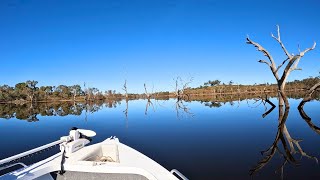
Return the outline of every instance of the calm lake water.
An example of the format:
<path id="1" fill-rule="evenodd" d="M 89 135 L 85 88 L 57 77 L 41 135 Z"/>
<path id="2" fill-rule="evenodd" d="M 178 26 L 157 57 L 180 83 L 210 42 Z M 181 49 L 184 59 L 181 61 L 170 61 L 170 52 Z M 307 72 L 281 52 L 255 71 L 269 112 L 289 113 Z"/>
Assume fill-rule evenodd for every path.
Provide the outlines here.
<path id="1" fill-rule="evenodd" d="M 176 168 L 192 180 L 233 179 L 281 179 L 281 175 L 285 179 L 320 179 L 320 168 L 315 158 L 320 158 L 320 138 L 315 127 L 313 130 L 299 114 L 297 107 L 301 99 L 296 100 L 292 99 L 289 100 L 291 108 L 285 126 L 292 139 L 303 140 L 297 144 L 303 152 L 295 145 L 296 153 L 292 153 L 298 164 L 285 163 L 286 152 L 281 139 L 276 144 L 275 152 L 266 162 L 262 162 L 267 154 L 262 155 L 261 152 L 271 147 L 276 137 L 279 124 L 278 120 L 279 112 L 277 107 L 263 119 L 262 114 L 272 107 L 267 104 L 267 109 L 259 102 L 252 100 L 246 100 L 223 103 L 193 101 L 176 103 L 174 99 L 164 101 L 153 101 L 149 105 L 147 100 L 130 100 L 127 105 L 125 101 L 112 104 L 104 104 L 100 106 L 88 107 L 84 105 L 67 107 L 48 107 L 44 110 L 36 110 L 43 113 L 37 115 L 33 110 L 28 110 L 29 114 L 25 112 L 21 112 L 23 108 L 0 104 L 1 111 L 14 109 L 10 116 L 2 112 L 0 122 L 0 159 L 4 158 L 59 139 L 62 135 L 67 135 L 70 128 L 75 127 L 94 130 L 97 134 L 93 139 L 92 143 L 97 143 L 111 136 L 117 136 L 124 143 L 145 154 L 159 163 L 169 170 Z M 320 125 L 319 101 L 312 101 L 305 105 L 304 110 L 307 115 L 312 118 L 312 123 Z M 258 167 L 254 175 L 250 177 L 250 171 Z M 271 102 L 277 104 L 277 99 L 272 97 Z M 287 149 L 291 150 L 288 143 Z"/>

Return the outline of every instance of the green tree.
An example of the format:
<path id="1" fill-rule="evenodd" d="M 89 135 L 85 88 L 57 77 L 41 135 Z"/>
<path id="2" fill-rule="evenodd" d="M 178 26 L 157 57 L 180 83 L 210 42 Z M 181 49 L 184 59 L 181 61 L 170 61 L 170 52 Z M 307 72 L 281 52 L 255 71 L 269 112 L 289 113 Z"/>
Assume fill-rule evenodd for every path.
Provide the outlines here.
<path id="1" fill-rule="evenodd" d="M 22 99 L 26 100 L 27 98 L 27 84 L 24 82 L 20 82 L 22 83 L 18 83 L 16 84 L 14 89 L 16 97 L 20 99 Z"/>
<path id="2" fill-rule="evenodd" d="M 76 96 L 81 94 L 82 92 L 81 86 L 79 85 L 72 85 L 74 86 L 69 86 L 69 89 L 72 94 L 73 94 L 73 100 L 75 101 Z"/>
<path id="3" fill-rule="evenodd" d="M 9 101 L 14 100 L 15 96 L 14 95 L 14 91 L 13 87 L 11 87 L 7 85 L 3 85 L 1 86 L 0 87 L 0 101 Z"/>
<path id="4" fill-rule="evenodd" d="M 210 79 L 209 81 L 204 83 L 205 86 L 209 86 L 207 85 L 213 86 L 220 85 L 221 81 L 217 80 L 211 81 Z"/>
<path id="5" fill-rule="evenodd" d="M 27 94 L 31 102 L 33 102 L 35 97 L 35 94 L 38 89 L 36 86 L 38 83 L 38 81 L 30 80 L 28 80 L 27 82 L 26 80 Z"/>
<path id="6" fill-rule="evenodd" d="M 58 92 L 60 97 L 63 98 L 68 98 L 72 95 L 71 94 L 69 87 L 65 85 L 60 85 L 54 90 L 57 92 Z"/>
<path id="7" fill-rule="evenodd" d="M 50 96 L 51 95 L 53 91 L 53 87 L 51 86 L 41 86 L 39 90 L 39 95 L 42 96 L 43 95 L 45 100 L 47 100 L 48 96 Z"/>

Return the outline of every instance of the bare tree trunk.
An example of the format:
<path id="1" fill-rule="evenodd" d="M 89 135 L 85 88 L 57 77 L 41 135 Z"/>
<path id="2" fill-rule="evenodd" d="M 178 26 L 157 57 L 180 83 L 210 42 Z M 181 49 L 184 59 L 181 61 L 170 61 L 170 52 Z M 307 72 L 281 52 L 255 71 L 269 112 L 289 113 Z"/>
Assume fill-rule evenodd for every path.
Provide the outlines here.
<path id="1" fill-rule="evenodd" d="M 192 76 L 188 82 L 183 82 L 183 80 L 179 77 L 178 76 L 175 80 L 175 95 L 178 100 L 179 101 L 185 97 L 186 95 L 189 99 L 189 97 L 186 93 L 185 95 L 185 91 L 190 83 L 194 80 L 193 79 Z M 179 82 L 180 80 L 180 84 Z"/>
<path id="2" fill-rule="evenodd" d="M 145 95 L 148 100 L 149 102 L 151 97 L 151 96 L 147 91 L 146 84 L 144 82 Z"/>
<path id="3" fill-rule="evenodd" d="M 127 101 L 128 99 L 127 86 L 127 82 L 126 79 L 123 87 L 124 92 L 125 90 L 125 97 Z"/>
<path id="4" fill-rule="evenodd" d="M 123 111 L 125 115 L 126 119 L 127 122 L 128 116 L 128 100 L 126 98 L 126 109 Z"/>
<path id="5" fill-rule="evenodd" d="M 73 93 L 73 101 L 75 101 L 76 95 L 76 90 L 74 88 Z"/>
<path id="6" fill-rule="evenodd" d="M 275 37 L 272 33 L 271 35 L 280 45 L 287 57 L 279 66 L 276 66 L 276 64 L 273 58 L 269 52 L 259 44 L 253 41 L 247 37 L 247 44 L 251 44 L 255 47 L 256 47 L 258 51 L 262 52 L 269 60 L 269 62 L 264 60 L 259 60 L 258 62 L 267 64 L 268 65 L 276 80 L 278 85 L 279 102 L 279 106 L 284 106 L 289 107 L 289 105 L 288 101 L 285 97 L 285 89 L 286 81 L 290 73 L 295 70 L 301 70 L 297 66 L 300 60 L 305 54 L 305 53 L 314 49 L 316 45 L 315 41 L 313 45 L 313 46 L 301 52 L 299 48 L 299 54 L 294 55 L 289 54 L 289 53 L 282 42 L 280 38 L 280 29 L 278 25 L 277 27 L 277 37 Z M 285 64 L 286 64 L 285 68 L 282 73 L 281 77 L 279 77 L 278 73 L 279 69 Z"/>

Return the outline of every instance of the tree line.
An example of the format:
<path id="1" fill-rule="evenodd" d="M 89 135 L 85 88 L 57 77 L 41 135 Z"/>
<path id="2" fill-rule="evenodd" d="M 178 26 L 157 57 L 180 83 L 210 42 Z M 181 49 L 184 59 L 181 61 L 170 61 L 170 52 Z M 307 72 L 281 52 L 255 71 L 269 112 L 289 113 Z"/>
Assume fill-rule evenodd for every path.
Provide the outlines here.
<path id="1" fill-rule="evenodd" d="M 73 85 L 69 86 L 65 85 L 51 86 L 43 86 L 37 87 L 38 81 L 33 80 L 29 80 L 25 82 L 18 83 L 13 87 L 6 85 L 0 85 L 0 102 L 22 102 L 29 101 L 27 102 L 56 101 L 62 100 L 85 101 L 90 101 L 103 100 L 107 97 L 112 98 L 121 98 L 122 95 L 114 90 L 109 90 L 103 93 L 98 89 L 94 87 L 85 87 L 83 88 L 79 85 Z"/>
<path id="2" fill-rule="evenodd" d="M 278 86 L 279 85 L 270 83 L 258 84 L 249 85 L 237 84 L 232 81 L 231 81 L 227 83 L 223 83 L 219 80 L 209 80 L 202 85 L 198 87 L 194 88 L 189 88 L 185 90 L 185 94 L 186 93 L 190 95 L 210 95 L 223 94 L 250 94 L 269 93 L 278 92 Z M 318 77 L 310 77 L 300 80 L 296 80 L 287 82 L 286 84 L 285 91 L 289 92 L 292 91 L 294 92 L 305 91 L 309 89 L 315 84 L 319 83 L 320 81 L 320 76 L 316 76 Z"/>
<path id="3" fill-rule="evenodd" d="M 38 102 L 61 101 L 92 101 L 109 100 L 130 99 L 149 98 L 160 99 L 178 98 L 188 99 L 192 96 L 201 96 L 225 94 L 252 94 L 269 93 L 278 92 L 277 84 L 272 84 L 266 83 L 262 84 L 246 85 L 238 84 L 231 81 L 224 83 L 219 80 L 209 80 L 198 87 L 192 88 L 185 85 L 180 88 L 177 86 L 174 92 L 165 91 L 163 92 L 156 92 L 148 93 L 146 89 L 146 85 L 144 85 L 146 93 L 141 94 L 127 93 L 127 91 L 124 93 L 116 92 L 116 90 L 108 90 L 103 92 L 96 88 L 92 87 L 85 87 L 83 88 L 79 85 L 73 85 L 69 86 L 65 85 L 51 86 L 37 86 L 38 82 L 39 81 L 29 80 L 25 82 L 18 83 L 13 87 L 6 85 L 0 85 L 0 102 L 13 102 L 17 103 L 22 102 Z M 296 92 L 308 90 L 315 84 L 320 83 L 320 76 L 315 77 L 311 77 L 300 80 L 296 80 L 287 82 L 286 91 L 291 91 Z"/>

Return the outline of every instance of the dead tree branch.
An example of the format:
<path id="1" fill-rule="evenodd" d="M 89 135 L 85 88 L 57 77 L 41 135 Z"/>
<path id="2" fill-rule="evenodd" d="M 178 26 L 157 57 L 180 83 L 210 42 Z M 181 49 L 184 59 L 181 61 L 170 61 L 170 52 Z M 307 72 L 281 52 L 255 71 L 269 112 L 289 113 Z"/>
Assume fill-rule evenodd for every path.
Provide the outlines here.
<path id="1" fill-rule="evenodd" d="M 176 105 L 176 114 L 178 119 L 182 119 L 180 118 L 183 117 L 185 115 L 190 116 L 188 117 L 193 117 L 194 115 L 191 111 L 190 113 L 190 109 L 191 108 L 187 107 L 188 106 L 184 104 L 183 101 L 179 100 L 177 100 Z"/>
<path id="2" fill-rule="evenodd" d="M 191 82 L 192 84 L 193 78 L 192 76 L 189 80 L 190 81 L 184 82 L 181 77 L 177 77 L 175 80 L 174 78 L 175 82 L 175 91 L 174 93 L 177 99 L 180 100 L 184 98 L 184 97 L 188 97 L 189 99 L 189 95 L 185 93 L 185 91 L 188 87 Z"/>
<path id="3" fill-rule="evenodd" d="M 148 93 L 146 86 L 146 83 L 144 83 L 145 95 L 148 100 L 149 101 L 150 101 L 151 95 L 152 94 Z"/>
<path id="4" fill-rule="evenodd" d="M 281 40 L 280 35 L 280 29 L 278 25 L 277 26 L 277 37 L 271 33 L 272 38 L 274 38 L 279 44 L 286 55 L 287 59 L 285 60 L 277 67 L 275 62 L 273 58 L 269 52 L 259 44 L 253 41 L 248 37 L 246 38 L 247 42 L 245 43 L 250 44 L 251 44 L 255 47 L 256 47 L 258 51 L 262 52 L 264 56 L 268 57 L 268 58 L 270 62 L 265 61 L 263 60 L 259 60 L 258 62 L 267 64 L 268 65 L 276 80 L 278 85 L 279 97 L 279 105 L 282 106 L 284 105 L 289 106 L 289 105 L 288 101 L 284 101 L 284 97 L 285 93 L 284 93 L 286 82 L 287 79 L 290 73 L 295 70 L 301 70 L 301 69 L 297 67 L 300 60 L 307 52 L 313 50 L 316 46 L 316 42 L 314 42 L 313 46 L 310 48 L 308 48 L 301 52 L 299 46 L 299 54 L 294 55 L 294 54 L 291 55 L 286 48 Z M 281 76 L 280 78 L 278 74 L 280 69 L 284 64 L 285 66 Z"/>
<path id="5" fill-rule="evenodd" d="M 276 65 L 274 60 L 270 53 L 264 48 L 259 44 L 253 41 L 248 37 L 247 38 L 246 37 L 247 41 L 246 43 L 249 44 L 251 44 L 255 47 L 256 47 L 258 51 L 262 52 L 264 56 L 268 57 L 268 58 L 270 62 L 271 63 L 269 63 L 265 61 L 261 60 L 257 61 L 261 63 L 266 63 L 270 68 L 273 74 L 277 80 L 279 79 L 278 75 L 276 71 Z"/>
<path id="6" fill-rule="evenodd" d="M 285 47 L 280 38 L 280 28 L 278 24 L 277 26 L 277 31 L 278 37 L 276 37 L 272 34 L 274 33 L 271 33 L 271 36 L 278 42 L 285 53 L 287 55 L 288 59 L 291 59 L 291 56 Z"/>
<path id="7" fill-rule="evenodd" d="M 298 108 L 304 109 L 303 108 L 304 104 L 307 102 L 311 101 L 312 99 L 312 95 L 319 87 L 320 89 L 320 82 L 318 82 L 318 83 L 311 87 L 306 94 L 304 98 L 299 104 Z"/>
<path id="8" fill-rule="evenodd" d="M 285 124 L 286 121 L 288 117 L 289 111 L 289 107 L 285 107 L 285 112 L 283 107 L 279 106 L 279 117 L 278 121 L 279 121 L 277 133 L 275 139 L 270 147 L 266 150 L 261 152 L 261 153 L 264 157 L 258 163 L 255 167 L 249 170 L 250 175 L 253 175 L 263 168 L 266 164 L 268 164 L 273 157 L 276 153 L 277 152 L 283 157 L 284 161 L 279 169 L 281 170 L 281 176 L 283 176 L 283 167 L 288 163 L 295 165 L 299 164 L 297 160 L 295 159 L 293 155 L 297 153 L 299 153 L 302 157 L 306 157 L 310 159 L 314 159 L 318 164 L 318 159 L 314 156 L 309 155 L 305 152 L 303 150 L 299 143 L 303 140 L 301 140 L 296 139 L 292 138 Z M 282 153 L 281 149 L 285 150 Z M 294 148 L 296 147 L 297 149 Z"/>
<path id="9" fill-rule="evenodd" d="M 125 91 L 125 98 L 128 99 L 127 85 L 127 82 L 126 79 L 122 89 Z"/>
<path id="10" fill-rule="evenodd" d="M 300 115 L 306 122 L 312 130 L 318 134 L 320 134 L 320 128 L 313 123 L 311 118 L 306 114 L 303 108 L 304 107 L 298 107 L 298 108 Z"/>

